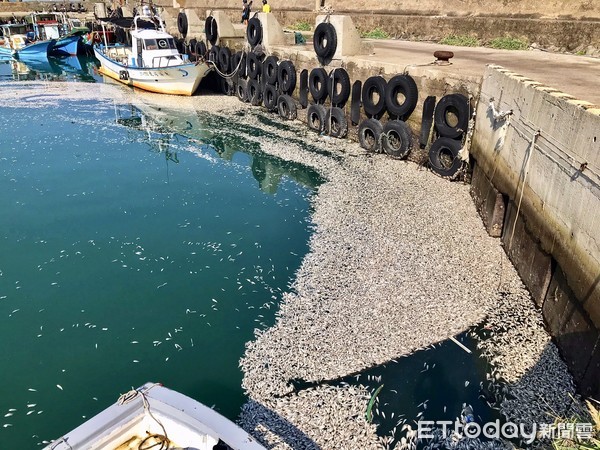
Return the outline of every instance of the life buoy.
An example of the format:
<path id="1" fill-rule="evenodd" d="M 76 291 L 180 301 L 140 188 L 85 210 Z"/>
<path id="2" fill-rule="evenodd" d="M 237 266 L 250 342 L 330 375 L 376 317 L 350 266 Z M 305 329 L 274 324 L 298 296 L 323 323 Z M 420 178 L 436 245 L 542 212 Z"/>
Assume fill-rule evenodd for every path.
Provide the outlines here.
<path id="1" fill-rule="evenodd" d="M 307 113 L 307 124 L 310 129 L 319 133 L 323 132 L 325 125 L 325 118 L 326 114 L 325 107 L 320 104 L 312 104 L 308 106 Z"/>
<path id="2" fill-rule="evenodd" d="M 185 12 L 182 11 L 178 13 L 177 20 L 177 25 L 179 33 L 185 38 L 187 36 L 188 26 L 188 21 Z"/>
<path id="3" fill-rule="evenodd" d="M 295 120 L 297 117 L 297 109 L 295 101 L 289 95 L 283 94 L 278 97 L 278 112 L 281 118 L 288 120 Z"/>
<path id="4" fill-rule="evenodd" d="M 216 19 L 212 16 L 208 16 L 205 21 L 205 32 L 206 38 L 211 44 L 215 45 L 217 41 L 218 37 L 218 27 Z"/>
<path id="5" fill-rule="evenodd" d="M 462 165 L 462 160 L 457 156 L 461 148 L 461 142 L 447 137 L 439 137 L 432 145 L 429 152 L 429 161 L 431 169 L 440 176 L 452 178 L 457 174 Z"/>
<path id="6" fill-rule="evenodd" d="M 333 57 L 337 48 L 337 34 L 333 24 L 322 22 L 316 28 L 313 37 L 313 43 L 315 52 L 320 59 L 329 60 Z"/>
<path id="7" fill-rule="evenodd" d="M 263 63 L 263 72 L 266 83 L 273 85 L 277 82 L 278 78 L 278 56 L 272 55 L 266 58 Z"/>
<path id="8" fill-rule="evenodd" d="M 248 21 L 246 32 L 248 43 L 253 47 L 261 43 L 262 41 L 262 25 L 260 21 L 257 17 L 254 17 Z"/>
<path id="9" fill-rule="evenodd" d="M 435 127 L 440 136 L 456 139 L 461 137 L 463 133 L 467 131 L 470 113 L 470 109 L 468 100 L 464 95 L 458 94 L 451 94 L 443 97 L 438 103 L 435 109 L 434 118 Z M 454 120 L 449 120 L 452 115 Z"/>
<path id="10" fill-rule="evenodd" d="M 362 121 L 359 126 L 358 132 L 359 142 L 362 148 L 370 152 L 378 152 L 380 147 L 380 138 L 383 131 L 383 126 L 379 120 L 373 118 L 369 118 Z"/>
<path id="11" fill-rule="evenodd" d="M 264 86 L 263 97 L 263 103 L 267 110 L 272 111 L 276 110 L 278 106 L 277 99 L 278 101 L 278 94 L 277 90 L 275 86 L 271 84 L 267 84 Z"/>
<path id="12" fill-rule="evenodd" d="M 348 130 L 348 123 L 344 112 L 341 108 L 335 107 L 326 108 L 325 125 L 325 130 L 327 134 L 333 137 L 339 138 L 343 138 L 347 136 Z"/>
<path id="13" fill-rule="evenodd" d="M 315 68 L 310 72 L 308 82 L 309 90 L 315 102 L 319 103 L 323 103 L 327 97 L 328 88 L 327 79 L 327 74 L 324 68 Z"/>
<path id="14" fill-rule="evenodd" d="M 378 118 L 382 115 L 386 108 L 385 103 L 386 82 L 384 78 L 380 76 L 374 76 L 367 79 L 364 83 L 362 89 L 362 102 L 365 113 L 370 117 Z M 376 95 L 378 98 L 374 99 Z"/>
<path id="15" fill-rule="evenodd" d="M 418 101 L 418 88 L 413 78 L 409 75 L 395 75 L 387 84 L 385 94 L 385 104 L 389 114 L 392 118 L 397 119 L 406 120 L 414 110 Z M 399 101 L 399 95 L 403 96 L 403 101 Z"/>
<path id="16" fill-rule="evenodd" d="M 296 71 L 294 66 L 291 61 L 284 61 L 279 65 L 278 72 L 278 76 L 279 88 L 282 93 L 285 94 L 291 95 L 295 89 L 297 80 Z"/>
<path id="17" fill-rule="evenodd" d="M 350 90 L 351 88 L 349 74 L 344 68 L 335 68 L 329 73 L 328 94 L 334 107 L 338 107 L 343 108 L 347 101 L 350 95 Z"/>
<path id="18" fill-rule="evenodd" d="M 412 143 L 412 132 L 405 122 L 398 120 L 389 120 L 383 127 L 381 142 L 382 149 L 387 154 L 399 158 L 403 158 L 407 156 L 410 150 Z"/>

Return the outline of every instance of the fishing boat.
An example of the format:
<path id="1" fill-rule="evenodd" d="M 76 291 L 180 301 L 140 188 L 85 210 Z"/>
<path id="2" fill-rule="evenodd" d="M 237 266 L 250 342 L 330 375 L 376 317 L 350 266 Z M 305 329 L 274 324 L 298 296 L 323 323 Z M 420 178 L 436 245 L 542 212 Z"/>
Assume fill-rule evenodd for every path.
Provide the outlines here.
<path id="1" fill-rule="evenodd" d="M 27 36 L 28 28 L 28 24 L 0 24 L 3 36 L 0 45 L 0 56 L 18 58 L 32 59 L 39 58 L 47 58 L 49 54 L 52 50 L 57 40 L 52 39 L 34 42 Z"/>
<path id="2" fill-rule="evenodd" d="M 105 75 L 127 85 L 158 93 L 181 95 L 192 95 L 206 74 L 212 70 L 204 61 L 194 63 L 190 62 L 187 56 L 180 53 L 176 47 L 174 38 L 165 31 L 164 22 L 152 13 L 149 7 L 145 5 L 142 15 L 137 15 L 132 18 L 120 18 L 106 19 L 102 22 L 103 32 L 106 25 L 114 26 L 128 31 L 131 45 L 114 44 L 110 45 L 106 40 L 106 33 L 102 32 L 105 39 L 103 43 L 94 47 L 94 52 L 101 65 L 100 72 Z"/>
<path id="3" fill-rule="evenodd" d="M 235 424 L 212 409 L 182 394 L 155 383 L 147 383 L 140 387 L 120 396 L 117 402 L 62 437 L 49 444 L 44 450 L 107 449 L 178 449 L 211 450 L 266 450 L 257 441 Z"/>
<path id="4" fill-rule="evenodd" d="M 43 12 L 41 13 L 32 13 L 30 17 L 33 30 L 33 39 L 42 41 L 52 39 L 56 40 L 55 44 L 50 51 L 50 56 L 74 56 L 78 54 L 78 49 L 83 35 L 88 32 L 87 28 L 82 27 L 80 23 L 76 26 L 61 12 Z"/>

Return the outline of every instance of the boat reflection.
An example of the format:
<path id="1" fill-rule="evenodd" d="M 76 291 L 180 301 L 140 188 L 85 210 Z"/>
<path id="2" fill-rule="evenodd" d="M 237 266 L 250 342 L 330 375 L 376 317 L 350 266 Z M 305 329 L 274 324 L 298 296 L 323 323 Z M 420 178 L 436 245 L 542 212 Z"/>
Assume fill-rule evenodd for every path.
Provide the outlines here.
<path id="1" fill-rule="evenodd" d="M 189 110 L 185 111 L 169 109 L 156 105 L 140 103 L 133 105 L 116 106 L 116 121 L 121 125 L 146 132 L 151 150 L 165 154 L 168 160 L 178 162 L 175 149 L 210 153 L 231 162 L 236 154 L 245 154 L 249 156 L 251 172 L 263 192 L 275 195 L 282 180 L 287 177 L 304 186 L 313 189 L 319 186 L 323 181 L 322 177 L 312 168 L 296 163 L 290 162 L 265 153 L 260 148 L 260 144 L 247 138 L 245 133 L 235 123 L 225 123 L 224 119 L 201 111 Z M 241 159 L 235 159 L 238 164 Z"/>
<path id="2" fill-rule="evenodd" d="M 18 60 L 5 58 L 0 61 L 0 80 L 27 81 L 39 80 L 54 81 L 72 81 L 95 82 L 103 80 L 97 73 L 97 62 L 94 57 L 78 56 L 71 56 L 64 58 L 59 58 L 51 57 L 40 59 L 27 59 L 21 58 Z"/>

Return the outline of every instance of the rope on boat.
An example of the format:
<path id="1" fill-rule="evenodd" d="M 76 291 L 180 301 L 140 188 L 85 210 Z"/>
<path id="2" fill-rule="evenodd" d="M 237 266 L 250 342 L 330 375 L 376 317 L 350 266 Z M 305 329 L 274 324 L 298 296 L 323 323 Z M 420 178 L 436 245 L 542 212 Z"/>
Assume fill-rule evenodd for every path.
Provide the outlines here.
<path id="1" fill-rule="evenodd" d="M 154 416 L 151 410 L 149 402 L 145 393 L 151 388 L 161 384 L 155 384 L 144 390 L 144 391 L 137 389 L 133 389 L 119 396 L 117 403 L 120 405 L 124 405 L 131 402 L 139 395 L 141 395 L 145 411 L 147 411 L 150 417 L 161 427 L 163 434 L 151 434 L 147 432 L 148 436 L 138 445 L 138 450 L 149 450 L 154 448 L 159 445 L 161 446 L 156 450 L 167 450 L 171 444 L 165 428 L 161 422 Z M 148 446 L 145 445 L 149 439 L 155 439 L 159 441 Z"/>

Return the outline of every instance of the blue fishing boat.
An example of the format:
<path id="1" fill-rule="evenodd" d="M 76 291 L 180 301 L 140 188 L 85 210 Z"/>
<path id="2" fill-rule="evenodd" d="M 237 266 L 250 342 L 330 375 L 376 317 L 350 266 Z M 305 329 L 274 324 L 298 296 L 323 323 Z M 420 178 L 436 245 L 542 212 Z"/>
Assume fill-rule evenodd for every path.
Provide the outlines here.
<path id="1" fill-rule="evenodd" d="M 32 13 L 30 19 L 32 26 L 33 39 L 42 41 L 46 40 L 55 39 L 56 42 L 50 51 L 50 55 L 55 56 L 73 56 L 77 55 L 82 37 L 88 30 L 84 26 L 73 27 L 72 21 L 69 21 L 65 14 L 60 12 L 44 12 L 40 13 Z"/>
<path id="2" fill-rule="evenodd" d="M 3 37 L 0 43 L 0 55 L 6 57 L 33 59 L 43 58 L 47 58 L 49 54 L 52 50 L 55 44 L 56 40 L 52 39 L 40 41 L 32 41 L 27 35 L 28 33 L 27 24 L 1 24 L 0 28 L 2 31 Z"/>

